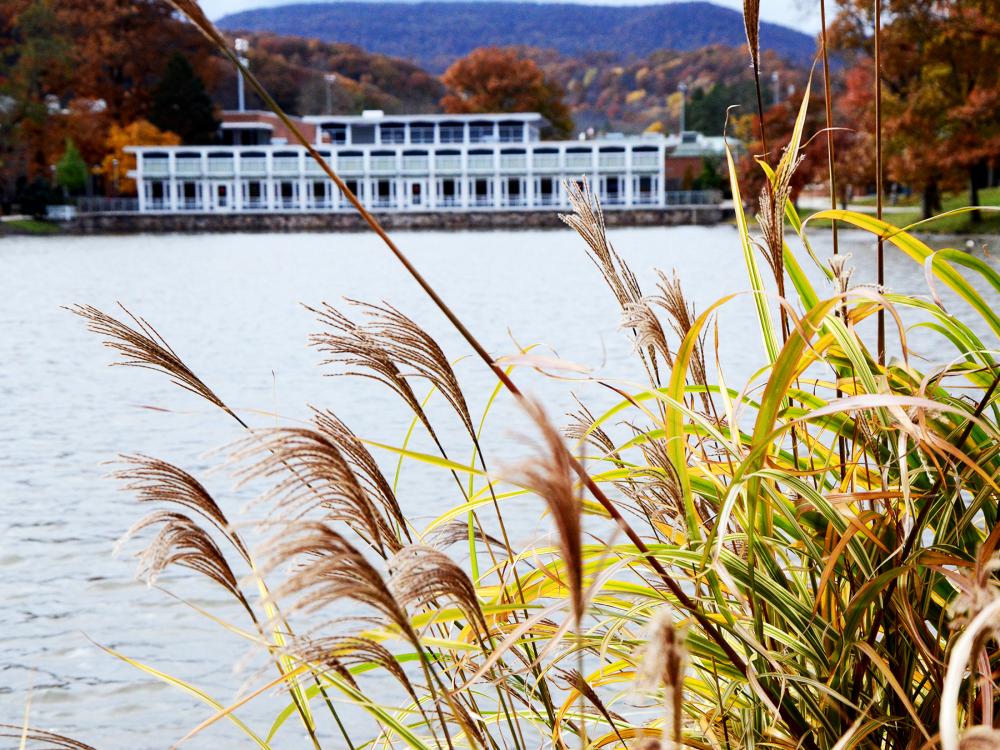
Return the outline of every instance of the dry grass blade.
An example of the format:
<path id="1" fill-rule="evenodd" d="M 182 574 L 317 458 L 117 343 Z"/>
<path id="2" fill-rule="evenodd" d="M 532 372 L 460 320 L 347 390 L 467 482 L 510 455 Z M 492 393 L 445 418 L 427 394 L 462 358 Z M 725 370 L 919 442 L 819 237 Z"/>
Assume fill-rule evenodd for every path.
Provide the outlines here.
<path id="1" fill-rule="evenodd" d="M 752 63 L 755 68 L 759 68 L 760 60 L 759 26 L 760 6 L 760 0 L 744 0 L 743 6 L 744 10 L 743 16 L 747 40 Z"/>
<path id="2" fill-rule="evenodd" d="M 588 443 L 599 451 L 604 456 L 610 457 L 616 461 L 620 461 L 620 457 L 617 451 L 617 446 L 605 430 L 599 426 L 595 427 L 596 418 L 586 406 L 578 400 L 579 410 L 567 414 L 571 421 L 563 430 L 563 434 L 567 439 L 579 442 L 583 441 Z"/>
<path id="3" fill-rule="evenodd" d="M 242 484 L 257 479 L 275 480 L 274 484 L 263 497 L 263 501 L 275 503 L 271 515 L 285 521 L 298 520 L 320 507 L 324 512 L 325 520 L 345 523 L 369 545 L 383 556 L 401 547 L 398 538 L 353 470 L 352 466 L 328 433 L 304 428 L 276 428 L 255 431 L 251 437 L 241 442 L 234 453 L 234 460 L 252 462 L 237 473 Z"/>
<path id="4" fill-rule="evenodd" d="M 441 601 L 451 600 L 463 611 L 469 623 L 476 626 L 480 638 L 486 637 L 488 627 L 477 596 L 475 587 L 466 573 L 446 554 L 425 545 L 410 545 L 397 552 L 388 562 L 390 587 L 398 601 L 405 606 L 423 608 L 431 606 L 438 607 Z"/>
<path id="5" fill-rule="evenodd" d="M 846 265 L 852 256 L 848 253 L 833 256 L 828 259 L 828 264 L 832 274 L 832 278 L 836 291 L 840 295 L 844 295 L 850 290 L 850 282 L 854 272 L 854 267 Z"/>
<path id="6" fill-rule="evenodd" d="M 683 682 L 688 656 L 684 633 L 675 626 L 671 614 L 664 609 L 653 620 L 649 638 L 646 645 L 641 666 L 640 679 L 647 685 L 663 684 L 665 691 L 664 699 L 665 715 L 663 736 L 672 750 L 678 750 L 682 747 L 681 730 L 683 699 Z"/>
<path id="7" fill-rule="evenodd" d="M 765 244 L 765 255 L 780 289 L 784 289 L 784 230 L 785 208 L 791 193 L 791 179 L 804 157 L 800 155 L 788 161 L 788 168 L 782 168 L 777 171 L 774 183 L 767 183 L 761 191 L 759 202 L 759 211 L 756 217 L 760 226 Z"/>
<path id="8" fill-rule="evenodd" d="M 226 48 L 227 44 L 225 39 L 208 18 L 203 11 L 198 3 L 191 0 L 166 0 L 169 4 L 182 13 L 212 42 L 222 48 Z"/>
<path id="9" fill-rule="evenodd" d="M 585 241 L 590 251 L 589 256 L 601 273 L 623 310 L 630 303 L 639 303 L 642 297 L 637 278 L 613 248 L 607 237 L 604 216 L 599 201 L 593 193 L 588 182 L 584 180 L 582 184 L 568 181 L 563 184 L 573 210 L 573 214 L 560 214 L 560 219 L 575 230 Z"/>
<path id="10" fill-rule="evenodd" d="M 637 302 L 628 302 L 623 307 L 623 315 L 620 328 L 624 330 L 632 330 L 635 334 L 634 346 L 637 353 L 650 352 L 655 370 L 656 366 L 656 355 L 661 356 L 669 368 L 673 366 L 673 357 L 670 351 L 662 325 L 649 303 L 644 299 Z"/>
<path id="11" fill-rule="evenodd" d="M 582 504 L 574 483 L 574 471 L 570 461 L 570 454 L 557 430 L 551 423 L 538 403 L 525 399 L 525 407 L 543 437 L 535 458 L 521 467 L 516 480 L 520 484 L 540 496 L 546 503 L 557 529 L 562 561 L 568 578 L 567 583 L 574 622 L 578 625 L 582 618 L 584 609 L 582 578 Z"/>
<path id="12" fill-rule="evenodd" d="M 628 745 L 618 729 L 618 723 L 627 723 L 625 719 L 611 712 L 594 689 L 578 670 L 566 670 L 565 677 L 570 686 L 583 696 L 605 720 L 612 729 L 624 748 Z"/>
<path id="13" fill-rule="evenodd" d="M 467 522 L 455 520 L 444 524 L 436 528 L 423 538 L 423 542 L 429 546 L 440 549 L 445 549 L 457 543 L 469 543 L 469 527 Z M 473 531 L 474 540 L 495 550 L 506 551 L 506 545 L 502 540 L 485 533 L 478 526 L 474 526 Z"/>
<path id="14" fill-rule="evenodd" d="M 124 360 L 112 364 L 153 370 L 166 374 L 175 384 L 201 397 L 235 417 L 222 400 L 189 368 L 156 330 L 144 319 L 134 315 L 124 306 L 119 306 L 132 321 L 135 327 L 126 324 L 89 305 L 75 305 L 66 309 L 85 319 L 89 330 L 105 338 L 104 344 L 121 355 Z"/>
<path id="15" fill-rule="evenodd" d="M 345 374 L 370 378 L 382 383 L 399 395 L 429 431 L 433 433 L 432 427 L 411 387 L 381 342 L 377 341 L 364 327 L 359 325 L 325 302 L 321 309 L 306 308 L 317 315 L 319 321 L 332 330 L 311 335 L 311 344 L 331 356 L 323 363 L 347 367 Z"/>
<path id="16" fill-rule="evenodd" d="M 0 737 L 22 742 L 26 741 L 28 743 L 25 747 L 41 750 L 96 750 L 91 746 L 76 740 L 47 731 L 9 724 L 0 724 Z"/>
<path id="17" fill-rule="evenodd" d="M 314 421 L 318 431 L 339 448 L 344 458 L 353 470 L 356 479 L 367 492 L 370 498 L 376 501 L 409 539 L 408 526 L 391 486 L 383 475 L 375 459 L 357 436 L 338 418 L 331 411 L 318 411 L 314 412 Z"/>
<path id="18" fill-rule="evenodd" d="M 113 476 L 125 483 L 123 489 L 134 493 L 140 502 L 167 503 L 184 507 L 196 512 L 215 526 L 235 547 L 243 559 L 250 564 L 250 555 L 242 541 L 234 531 L 222 510 L 201 483 L 185 471 L 165 461 L 143 455 L 121 456 L 127 468 L 116 471 Z"/>
<path id="19" fill-rule="evenodd" d="M 152 526 L 161 527 L 146 549 L 137 555 L 140 563 L 137 575 L 152 585 L 163 571 L 173 565 L 187 568 L 201 574 L 219 585 L 229 592 L 249 611 L 250 607 L 227 560 L 211 535 L 189 517 L 183 514 L 167 511 L 158 511 L 150 514 L 138 522 L 128 531 L 119 544 L 123 543 L 143 530 Z"/>
<path id="20" fill-rule="evenodd" d="M 352 666 L 367 664 L 376 665 L 394 677 L 407 692 L 414 701 L 419 702 L 414 688 L 402 667 L 392 653 L 378 642 L 361 636 L 345 635 L 343 636 L 326 636 L 318 638 L 297 638 L 288 651 L 289 655 L 299 662 L 321 664 L 331 669 L 353 686 L 357 686 L 354 677 L 349 670 Z"/>
<path id="21" fill-rule="evenodd" d="M 692 328 L 697 315 L 693 303 L 688 303 L 684 294 L 680 280 L 675 271 L 670 278 L 662 270 L 657 270 L 658 279 L 657 286 L 660 294 L 651 298 L 654 303 L 662 307 L 669 317 L 671 327 L 681 341 L 685 339 Z M 692 379 L 697 385 L 708 386 L 706 361 L 704 350 L 704 334 L 696 340 L 690 366 Z M 708 394 L 704 394 L 703 398 L 707 406 Z"/>
<path id="22" fill-rule="evenodd" d="M 279 587 L 272 597 L 277 600 L 296 595 L 294 610 L 313 612 L 335 604 L 343 599 L 349 599 L 373 609 L 402 631 L 410 642 L 419 647 L 419 642 L 404 610 L 396 600 L 381 575 L 365 557 L 341 535 L 323 523 L 303 522 L 292 526 L 272 540 L 264 553 L 269 557 L 264 572 L 272 571 L 282 564 L 297 563 L 287 581 Z"/>
<path id="23" fill-rule="evenodd" d="M 475 440 L 475 427 L 459 382 L 445 354 L 434 338 L 411 319 L 389 304 L 377 305 L 351 300 L 371 321 L 365 329 L 384 349 L 391 356 L 398 366 L 409 370 L 432 383 L 443 395 L 459 416 L 470 436 Z"/>

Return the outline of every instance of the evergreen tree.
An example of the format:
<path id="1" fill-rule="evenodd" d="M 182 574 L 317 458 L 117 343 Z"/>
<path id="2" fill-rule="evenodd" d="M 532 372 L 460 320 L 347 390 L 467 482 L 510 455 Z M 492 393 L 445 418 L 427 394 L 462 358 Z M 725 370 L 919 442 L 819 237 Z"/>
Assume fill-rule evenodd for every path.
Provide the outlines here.
<path id="1" fill-rule="evenodd" d="M 75 195 L 82 193 L 86 189 L 88 178 L 88 171 L 87 166 L 74 142 L 67 138 L 65 152 L 56 165 L 55 176 L 57 184 L 68 194 Z"/>
<path id="2" fill-rule="evenodd" d="M 218 126 L 212 101 L 206 92 L 204 84 L 183 55 L 175 53 L 168 62 L 160 82 L 153 92 L 149 121 L 162 131 L 169 131 L 178 134 L 185 144 L 201 144 L 213 142 Z"/>

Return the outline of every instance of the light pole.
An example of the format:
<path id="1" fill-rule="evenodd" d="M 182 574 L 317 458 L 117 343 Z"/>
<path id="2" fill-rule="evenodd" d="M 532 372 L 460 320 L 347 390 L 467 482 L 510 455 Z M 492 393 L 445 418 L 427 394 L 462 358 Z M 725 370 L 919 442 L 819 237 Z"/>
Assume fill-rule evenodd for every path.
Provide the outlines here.
<path id="1" fill-rule="evenodd" d="M 241 64 L 245 67 L 249 65 L 249 61 L 246 55 L 249 49 L 249 41 L 245 38 L 236 38 L 234 46 Z M 237 69 L 238 111 L 242 112 L 245 111 L 245 103 L 244 82 L 242 72 Z"/>
<path id="2" fill-rule="evenodd" d="M 780 103 L 780 74 L 778 70 L 771 73 L 771 80 L 773 87 L 774 106 Z"/>
<path id="3" fill-rule="evenodd" d="M 337 75 L 334 73 L 328 73 L 323 76 L 326 83 L 326 114 L 333 114 L 333 88 L 337 80 Z"/>
<path id="4" fill-rule="evenodd" d="M 113 190 L 116 198 L 119 194 L 119 161 L 116 157 L 112 159 L 113 173 Z"/>
<path id="5" fill-rule="evenodd" d="M 683 137 L 686 125 L 685 121 L 686 117 L 686 94 L 688 90 L 688 86 L 685 82 L 681 82 L 678 86 L 678 90 L 681 94 L 680 123 L 679 134 Z"/>

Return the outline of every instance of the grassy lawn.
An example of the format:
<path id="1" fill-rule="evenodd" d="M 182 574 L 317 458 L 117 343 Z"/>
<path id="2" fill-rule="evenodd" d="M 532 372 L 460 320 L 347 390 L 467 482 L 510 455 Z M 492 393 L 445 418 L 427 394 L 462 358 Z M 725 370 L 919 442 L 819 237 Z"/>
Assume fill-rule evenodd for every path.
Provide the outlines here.
<path id="1" fill-rule="evenodd" d="M 982 220 L 974 223 L 970 214 L 961 214 L 929 222 L 919 227 L 919 231 L 947 234 L 1000 234 L 1000 210 L 981 212 Z M 886 220 L 901 227 L 917 222 L 921 219 L 919 194 L 898 201 L 897 206 L 912 207 L 910 211 L 886 213 Z M 967 192 L 945 194 L 942 201 L 945 212 L 968 206 Z M 1000 208 L 1000 188 L 985 188 L 980 191 L 980 205 Z M 855 200 L 855 204 L 871 207 L 873 214 L 875 201 L 871 196 Z"/>
<path id="2" fill-rule="evenodd" d="M 40 220 L 32 219 L 23 219 L 4 222 L 0 222 L 0 233 L 15 234 L 34 234 L 39 235 L 56 234 L 61 231 L 60 227 L 56 224 Z"/>

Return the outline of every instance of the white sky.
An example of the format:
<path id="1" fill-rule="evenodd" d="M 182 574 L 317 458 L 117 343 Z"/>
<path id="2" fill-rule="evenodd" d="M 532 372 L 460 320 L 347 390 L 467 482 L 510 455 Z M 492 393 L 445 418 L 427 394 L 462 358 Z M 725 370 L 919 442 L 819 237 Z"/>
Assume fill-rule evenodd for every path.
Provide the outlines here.
<path id="1" fill-rule="evenodd" d="M 811 33 L 819 30 L 819 3 L 815 0 L 761 0 L 761 14 L 763 19 Z M 201 0 L 201 5 L 211 18 L 216 19 L 225 14 L 241 10 L 299 2 L 303 0 Z M 577 2 L 599 4 L 636 4 L 645 0 L 576 0 Z M 744 0 L 712 0 L 716 4 L 742 10 Z"/>

